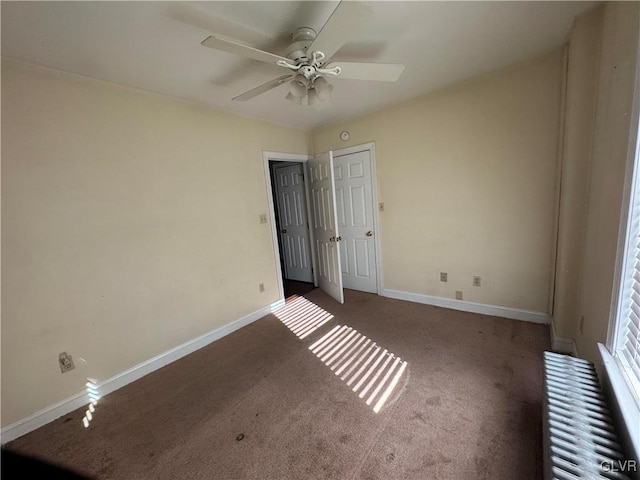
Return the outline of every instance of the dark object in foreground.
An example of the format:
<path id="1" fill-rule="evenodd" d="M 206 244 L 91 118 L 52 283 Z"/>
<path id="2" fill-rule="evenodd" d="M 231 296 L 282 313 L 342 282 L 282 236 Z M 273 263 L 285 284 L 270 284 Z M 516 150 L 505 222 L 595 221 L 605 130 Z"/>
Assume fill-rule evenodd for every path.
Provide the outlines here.
<path id="1" fill-rule="evenodd" d="M 43 461 L 35 458 L 22 455 L 3 448 L 1 451 L 1 464 L 0 477 L 5 480 L 16 478 L 45 478 L 73 480 L 89 480 L 91 478 L 72 471 Z"/>

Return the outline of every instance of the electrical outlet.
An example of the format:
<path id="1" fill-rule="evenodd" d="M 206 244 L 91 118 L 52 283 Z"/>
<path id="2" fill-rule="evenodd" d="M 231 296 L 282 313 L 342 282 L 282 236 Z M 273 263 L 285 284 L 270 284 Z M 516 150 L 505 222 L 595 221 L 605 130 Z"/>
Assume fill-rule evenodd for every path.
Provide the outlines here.
<path id="1" fill-rule="evenodd" d="M 63 352 L 59 354 L 59 365 L 62 373 L 65 373 L 75 368 L 75 366 L 71 355 L 66 352 Z"/>
<path id="2" fill-rule="evenodd" d="M 384 202 L 379 202 L 379 210 L 380 212 L 384 212 Z"/>
<path id="3" fill-rule="evenodd" d="M 259 286 L 259 292 L 262 293 L 266 290 L 265 289 L 264 283 L 260 283 Z"/>
<path id="4" fill-rule="evenodd" d="M 581 314 L 580 319 L 579 330 L 581 334 L 583 334 L 584 322 L 584 316 L 582 315 Z"/>
<path id="5" fill-rule="evenodd" d="M 443 282 L 447 282 L 448 280 L 448 274 L 445 272 L 441 272 L 440 275 L 440 281 Z"/>
<path id="6" fill-rule="evenodd" d="M 455 294 L 455 298 L 458 300 L 463 300 L 463 292 L 461 291 L 456 291 Z"/>
<path id="7" fill-rule="evenodd" d="M 265 214 L 260 214 L 259 216 L 259 220 L 260 224 L 266 224 L 267 222 L 267 215 Z"/>
<path id="8" fill-rule="evenodd" d="M 472 286 L 476 287 L 480 287 L 481 285 L 481 277 L 479 276 L 473 276 L 472 279 Z"/>

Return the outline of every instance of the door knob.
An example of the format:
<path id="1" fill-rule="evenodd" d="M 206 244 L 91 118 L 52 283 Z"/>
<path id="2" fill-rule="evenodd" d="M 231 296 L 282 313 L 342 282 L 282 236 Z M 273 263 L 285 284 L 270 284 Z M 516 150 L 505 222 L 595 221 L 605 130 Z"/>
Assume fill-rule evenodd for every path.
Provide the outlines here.
<path id="1" fill-rule="evenodd" d="M 373 236 L 373 232 L 372 231 L 368 231 L 366 234 L 367 237 L 369 237 Z"/>
<path id="2" fill-rule="evenodd" d="M 284 235 L 285 233 L 286 235 L 287 231 L 286 229 L 282 229 L 282 231 L 281 231 Z"/>
<path id="3" fill-rule="evenodd" d="M 336 237 L 336 242 L 338 242 L 342 240 L 341 236 L 337 236 L 339 237 Z"/>
<path id="4" fill-rule="evenodd" d="M 336 241 L 336 237 L 335 236 L 331 236 L 333 237 L 330 237 L 329 241 L 331 242 L 335 242 Z"/>

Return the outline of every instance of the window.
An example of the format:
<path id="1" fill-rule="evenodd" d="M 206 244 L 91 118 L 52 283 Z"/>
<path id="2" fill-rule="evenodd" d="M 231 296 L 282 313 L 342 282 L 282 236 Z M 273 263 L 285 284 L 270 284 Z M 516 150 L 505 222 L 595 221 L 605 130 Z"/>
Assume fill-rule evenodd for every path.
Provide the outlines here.
<path id="1" fill-rule="evenodd" d="M 638 405 L 640 405 L 640 167 L 638 155 L 640 145 L 636 144 L 634 168 L 631 186 L 627 233 L 623 260 L 618 313 L 615 326 L 615 335 L 613 341 L 612 350 L 628 383 Z"/>

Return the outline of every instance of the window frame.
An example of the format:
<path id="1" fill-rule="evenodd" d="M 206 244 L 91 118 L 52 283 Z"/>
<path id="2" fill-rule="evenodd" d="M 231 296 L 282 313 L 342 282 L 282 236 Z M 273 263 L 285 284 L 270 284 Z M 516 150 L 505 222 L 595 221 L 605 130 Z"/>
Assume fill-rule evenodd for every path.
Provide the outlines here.
<path id="1" fill-rule="evenodd" d="M 629 377 L 633 372 L 627 372 L 625 366 L 618 356 L 618 351 L 623 333 L 624 310 L 626 276 L 634 267 L 629 265 L 630 255 L 629 246 L 633 240 L 631 225 L 635 214 L 640 222 L 640 201 L 636 205 L 637 211 L 634 211 L 633 204 L 636 194 L 640 198 L 640 81 L 640 49 L 639 47 L 635 79 L 627 155 L 623 196 L 618 234 L 618 244 L 606 345 L 598 344 L 601 356 L 611 390 L 615 398 L 617 410 L 625 423 L 629 441 L 637 459 L 640 459 L 640 408 L 640 397 L 636 388 Z"/>
<path id="2" fill-rule="evenodd" d="M 614 359 L 625 381 L 637 408 L 640 409 L 640 382 L 630 370 L 625 359 L 621 358 L 619 352 L 623 347 L 628 320 L 628 308 L 625 304 L 628 300 L 629 283 L 636 269 L 635 265 L 637 244 L 640 240 L 640 225 L 635 231 L 631 228 L 634 221 L 640 223 L 640 136 L 638 136 L 638 127 L 640 120 L 638 109 L 634 108 L 634 122 L 631 126 L 629 151 L 623 196 L 623 206 L 621 210 L 621 225 L 618 244 L 617 264 L 615 274 L 616 284 L 613 298 L 615 299 L 609 324 L 607 343 L 607 348 Z M 638 88 L 635 89 L 634 107 L 638 104 Z"/>

